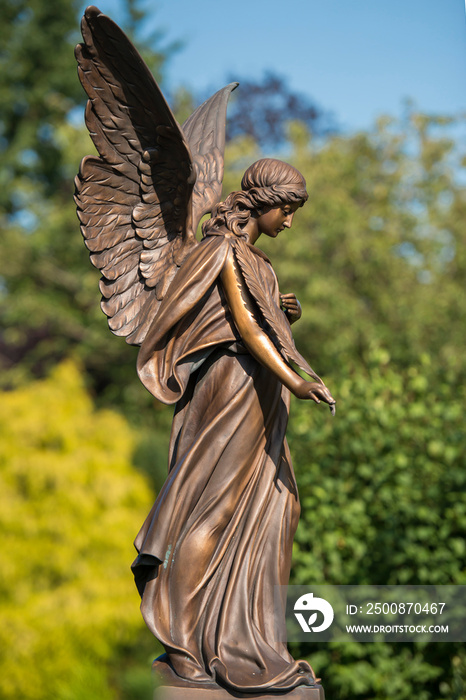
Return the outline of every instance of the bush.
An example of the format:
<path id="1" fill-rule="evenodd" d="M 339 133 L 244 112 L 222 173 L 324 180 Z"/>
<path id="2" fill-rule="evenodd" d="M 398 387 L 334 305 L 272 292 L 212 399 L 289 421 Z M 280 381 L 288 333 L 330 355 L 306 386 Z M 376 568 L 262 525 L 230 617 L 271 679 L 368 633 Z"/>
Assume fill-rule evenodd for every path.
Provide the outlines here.
<path id="1" fill-rule="evenodd" d="M 129 568 L 134 556 L 131 543 L 150 506 L 152 495 L 145 479 L 132 468 L 130 461 L 133 445 L 132 434 L 125 421 L 113 411 L 96 411 L 83 387 L 79 371 L 72 363 L 64 363 L 49 378 L 3 395 L 0 405 L 1 424 L 0 457 L 0 520 L 3 536 L 0 565 L 2 573 L 0 585 L 0 646 L 10 652 L 0 657 L 0 696 L 5 700 L 36 700 L 40 698 L 102 700 L 116 697 L 107 678 L 107 666 L 140 634 L 143 624 L 138 608 L 139 601 Z"/>
<path id="2" fill-rule="evenodd" d="M 367 358 L 368 370 L 354 371 L 339 382 L 328 382 L 337 400 L 337 414 L 333 421 L 325 410 L 296 401 L 293 406 L 289 435 L 303 511 L 295 543 L 292 584 L 465 584 L 466 476 L 463 406 L 464 390 L 447 370 L 433 372 L 428 356 L 423 357 L 418 365 L 403 372 L 393 371 L 387 351 L 375 350 Z M 310 657 L 321 675 L 329 698 L 416 699 L 465 698 L 464 653 L 457 644 L 346 644 L 314 647 L 318 652 Z M 306 645 L 299 651 L 308 655 L 309 649 Z"/>

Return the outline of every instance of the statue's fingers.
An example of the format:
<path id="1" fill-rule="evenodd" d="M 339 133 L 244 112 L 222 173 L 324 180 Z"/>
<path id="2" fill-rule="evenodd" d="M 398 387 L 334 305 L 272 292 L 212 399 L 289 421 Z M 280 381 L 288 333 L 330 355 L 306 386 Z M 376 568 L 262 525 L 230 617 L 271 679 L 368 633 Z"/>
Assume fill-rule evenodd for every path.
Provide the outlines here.
<path id="1" fill-rule="evenodd" d="M 324 387 L 321 387 L 319 392 L 322 398 L 326 403 L 330 404 L 334 404 L 335 400 L 328 389 L 329 388 L 322 386 Z"/>

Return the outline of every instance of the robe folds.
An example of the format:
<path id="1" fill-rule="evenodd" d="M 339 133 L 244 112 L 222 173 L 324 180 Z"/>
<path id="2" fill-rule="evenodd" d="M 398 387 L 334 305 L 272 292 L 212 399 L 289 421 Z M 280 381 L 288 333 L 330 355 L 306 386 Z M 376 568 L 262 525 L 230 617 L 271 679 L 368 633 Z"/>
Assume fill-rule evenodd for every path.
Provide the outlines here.
<path id="1" fill-rule="evenodd" d="M 288 584 L 293 538 L 301 509 L 285 436 L 289 409 L 289 390 L 247 351 L 235 326 L 221 287 L 220 274 L 235 236 L 224 230 L 214 230 L 197 246 L 180 269 L 141 348 L 138 359 L 138 373 L 145 386 L 160 401 L 176 404 L 170 443 L 168 477 L 134 543 L 139 554 L 132 567 L 142 600 L 141 609 L 147 625 L 166 649 L 171 667 L 180 678 L 203 684 L 213 682 L 236 692 L 277 692 L 316 682 L 308 662 L 292 660 L 283 640 L 284 612 L 277 608 L 275 586 Z M 278 283 L 269 261 L 261 251 L 248 244 L 248 254 L 256 257 L 269 294 L 274 295 L 278 307 Z"/>

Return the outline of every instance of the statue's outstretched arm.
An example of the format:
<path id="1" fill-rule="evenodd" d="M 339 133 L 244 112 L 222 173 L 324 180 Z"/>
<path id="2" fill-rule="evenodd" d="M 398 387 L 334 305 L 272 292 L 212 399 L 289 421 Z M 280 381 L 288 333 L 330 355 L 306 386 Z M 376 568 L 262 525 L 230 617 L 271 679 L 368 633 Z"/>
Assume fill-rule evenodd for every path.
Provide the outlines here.
<path id="1" fill-rule="evenodd" d="M 322 383 L 305 381 L 285 362 L 269 337 L 258 324 L 255 317 L 254 304 L 231 249 L 221 274 L 221 279 L 225 295 L 235 323 L 244 343 L 251 354 L 274 374 L 289 390 L 299 398 L 306 399 L 311 399 L 318 403 L 322 400 L 327 403 L 333 404 L 334 400 L 329 391 Z"/>

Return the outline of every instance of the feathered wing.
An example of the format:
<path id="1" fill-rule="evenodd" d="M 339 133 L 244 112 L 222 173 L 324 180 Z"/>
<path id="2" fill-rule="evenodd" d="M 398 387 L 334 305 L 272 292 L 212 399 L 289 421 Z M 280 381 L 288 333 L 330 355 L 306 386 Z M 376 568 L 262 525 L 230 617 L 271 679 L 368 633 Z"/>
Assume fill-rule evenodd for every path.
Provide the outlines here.
<path id="1" fill-rule="evenodd" d="M 220 90 L 195 110 L 182 126 L 183 132 L 188 142 L 193 159 L 196 175 L 192 198 L 192 228 L 195 233 L 199 222 L 204 214 L 211 212 L 213 207 L 220 201 L 223 181 L 226 115 L 227 105 L 231 92 L 238 86 L 238 82 L 233 82 Z"/>
<path id="2" fill-rule="evenodd" d="M 192 230 L 187 224 L 191 211 L 191 196 L 195 178 L 195 172 L 188 144 L 153 77 L 136 50 L 118 26 L 93 6 L 86 9 L 82 24 L 84 43 L 76 47 L 79 77 L 89 98 L 86 109 L 86 123 L 100 157 L 85 157 L 76 180 L 76 200 L 82 231 L 94 265 L 103 272 L 100 287 L 103 296 L 102 307 L 109 318 L 109 326 L 115 334 L 125 336 L 128 343 L 140 345 L 157 311 L 162 297 L 181 263 L 196 243 Z"/>
<path id="3" fill-rule="evenodd" d="M 263 318 L 267 325 L 274 343 L 282 356 L 286 361 L 294 363 L 303 371 L 317 381 L 323 385 L 323 382 L 297 350 L 292 335 L 290 325 L 283 312 L 271 295 L 265 293 L 267 286 L 260 269 L 256 255 L 249 250 L 248 245 L 243 238 L 237 238 L 234 247 L 235 256 L 244 279 L 251 295 L 255 301 Z"/>

